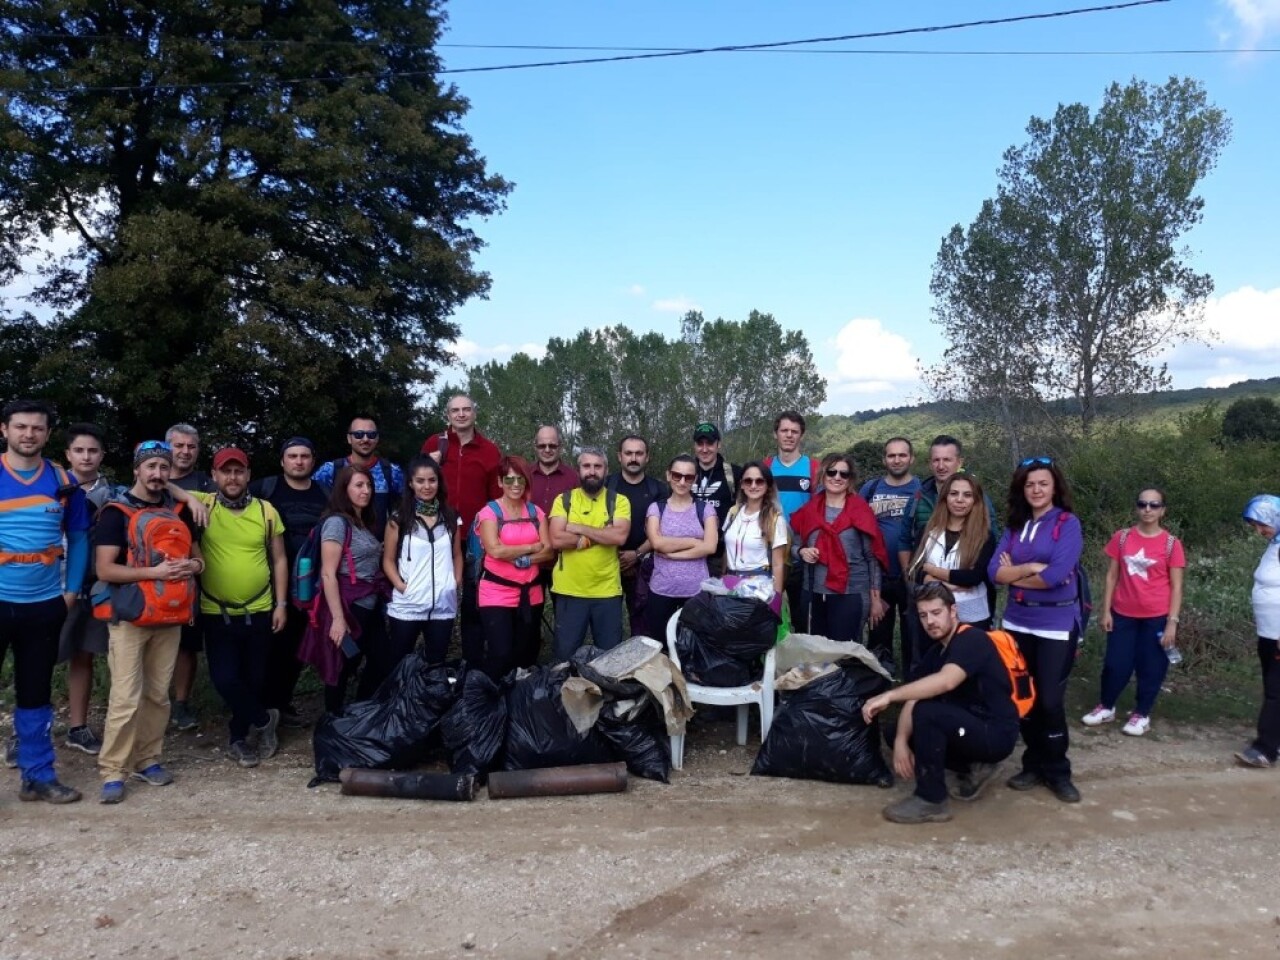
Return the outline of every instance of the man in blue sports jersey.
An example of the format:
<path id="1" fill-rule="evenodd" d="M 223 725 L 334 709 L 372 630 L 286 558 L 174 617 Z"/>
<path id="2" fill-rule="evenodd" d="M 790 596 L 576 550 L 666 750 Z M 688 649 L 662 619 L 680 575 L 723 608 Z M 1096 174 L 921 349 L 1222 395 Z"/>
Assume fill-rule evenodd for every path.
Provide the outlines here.
<path id="1" fill-rule="evenodd" d="M 60 628 L 81 591 L 88 565 L 90 516 L 83 492 L 71 482 L 64 470 L 41 456 L 51 427 L 51 408 L 40 401 L 16 400 L 4 407 L 0 427 L 9 449 L 0 457 L 0 662 L 11 645 L 14 655 L 16 760 L 21 772 L 20 799 L 64 803 L 80 800 L 80 792 L 57 781 L 52 730 L 51 678 L 58 655 Z M 65 584 L 61 566 L 66 541 Z"/>
<path id="2" fill-rule="evenodd" d="M 818 461 L 800 452 L 800 446 L 806 430 L 805 417 L 793 410 L 786 410 L 779 414 L 774 420 L 774 432 L 778 453 L 765 458 L 764 462 L 773 475 L 779 503 L 785 520 L 789 523 L 791 514 L 802 506 L 818 491 Z M 785 587 L 791 611 L 799 611 L 800 605 L 802 564 L 792 563 L 788 568 Z"/>

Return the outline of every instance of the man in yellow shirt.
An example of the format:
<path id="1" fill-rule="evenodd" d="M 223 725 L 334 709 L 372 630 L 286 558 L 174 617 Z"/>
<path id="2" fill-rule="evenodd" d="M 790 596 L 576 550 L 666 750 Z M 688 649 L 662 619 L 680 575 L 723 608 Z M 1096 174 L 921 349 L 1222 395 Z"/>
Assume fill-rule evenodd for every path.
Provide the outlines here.
<path id="1" fill-rule="evenodd" d="M 263 690 L 271 646 L 271 633 L 279 633 L 286 624 L 289 573 L 283 537 L 284 526 L 273 504 L 249 495 L 249 458 L 240 450 L 231 446 L 217 452 L 213 459 L 214 494 L 190 493 L 209 507 L 209 523 L 200 541 L 206 566 L 201 579 L 200 611 L 211 680 L 230 710 L 228 757 L 243 767 L 252 767 L 277 752 L 279 711 L 263 707 Z"/>
<path id="2" fill-rule="evenodd" d="M 631 521 L 630 500 L 604 488 L 608 467 L 606 454 L 598 447 L 585 447 L 578 455 L 579 487 L 569 492 L 567 510 L 564 495 L 556 496 L 550 515 L 551 544 L 561 552 L 553 570 L 552 589 L 555 601 L 555 634 L 553 654 L 556 661 L 567 660 L 585 641 L 588 627 L 597 648 L 609 649 L 621 643 L 623 598 L 618 553 L 629 532 Z"/>

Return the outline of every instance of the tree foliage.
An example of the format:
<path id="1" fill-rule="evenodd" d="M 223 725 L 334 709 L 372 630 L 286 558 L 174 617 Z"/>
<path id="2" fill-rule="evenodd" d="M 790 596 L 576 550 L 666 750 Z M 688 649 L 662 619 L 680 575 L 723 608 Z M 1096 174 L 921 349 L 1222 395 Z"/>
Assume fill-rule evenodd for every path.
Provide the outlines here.
<path id="1" fill-rule="evenodd" d="M 0 284 L 10 282 L 37 244 L 69 233 L 73 248 L 44 264 L 31 300 L 54 317 L 43 335 L 42 376 L 82 384 L 80 404 L 65 414 L 101 418 L 127 438 L 152 436 L 177 417 L 198 423 L 213 437 L 263 445 L 281 434 L 345 420 L 354 410 L 369 410 L 417 431 L 415 398 L 458 331 L 449 316 L 459 304 L 486 291 L 489 280 L 471 262 L 480 242 L 469 222 L 497 211 L 509 186 L 489 173 L 459 125 L 468 105 L 453 88 L 438 83 L 435 47 L 443 21 L 437 0 L 372 0 L 300 5 L 278 1 L 178 0 L 162 4 L 107 0 L 13 0 L 0 8 L 0 184 Z M 6 330 L 23 337 L 25 320 L 5 316 Z"/>
<path id="2" fill-rule="evenodd" d="M 996 198 L 987 201 L 968 230 L 955 226 L 944 239 L 933 271 L 934 317 L 952 345 L 931 378 L 941 394 L 994 402 L 1005 427 L 1013 457 L 1019 448 L 1018 427 L 1032 419 L 1048 400 L 1070 396 L 1078 404 L 1078 429 L 1088 435 L 1099 415 L 1099 399 L 1167 388 L 1168 372 L 1154 360 L 1172 344 L 1201 336 L 1197 323 L 1213 280 L 1193 270 L 1179 239 L 1202 218 L 1203 199 L 1194 192 L 1229 139 L 1229 122 L 1196 81 L 1175 78 L 1159 88 L 1140 81 L 1111 85 L 1095 113 L 1083 104 L 1060 105 L 1051 120 L 1031 119 L 1026 143 L 1006 150 Z"/>
<path id="3" fill-rule="evenodd" d="M 1224 439 L 1237 443 L 1253 441 L 1280 442 L 1280 407 L 1271 397 L 1249 397 L 1235 401 L 1227 409 L 1223 418 L 1222 433 Z"/>

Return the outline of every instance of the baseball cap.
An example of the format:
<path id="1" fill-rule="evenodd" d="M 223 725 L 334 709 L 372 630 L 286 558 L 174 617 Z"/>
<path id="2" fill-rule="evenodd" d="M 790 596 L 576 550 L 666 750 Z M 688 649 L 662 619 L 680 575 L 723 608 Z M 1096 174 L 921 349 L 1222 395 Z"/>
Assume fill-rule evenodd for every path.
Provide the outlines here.
<path id="1" fill-rule="evenodd" d="M 172 446 L 166 441 L 153 440 L 140 443 L 135 447 L 133 461 L 135 467 L 147 460 L 155 458 L 163 459 L 171 464 L 173 461 Z"/>
<path id="2" fill-rule="evenodd" d="M 706 439 L 718 441 L 722 438 L 717 426 L 710 422 L 701 422 L 694 427 L 693 436 L 693 440 Z"/>
<path id="3" fill-rule="evenodd" d="M 308 448 L 314 455 L 315 449 L 314 444 L 308 438 L 301 436 L 293 436 L 281 443 L 280 452 L 282 456 L 290 447 L 301 446 Z"/>
<path id="4" fill-rule="evenodd" d="M 212 462 L 213 469 L 217 470 L 221 469 L 230 463 L 239 463 L 248 469 L 249 463 L 247 456 L 243 451 L 236 447 L 225 447 L 214 454 Z"/>

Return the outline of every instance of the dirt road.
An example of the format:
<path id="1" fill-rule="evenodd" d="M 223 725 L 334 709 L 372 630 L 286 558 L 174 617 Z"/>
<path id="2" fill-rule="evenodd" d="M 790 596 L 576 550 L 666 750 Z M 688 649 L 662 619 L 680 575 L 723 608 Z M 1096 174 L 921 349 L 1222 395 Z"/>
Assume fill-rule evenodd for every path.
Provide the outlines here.
<path id="1" fill-rule="evenodd" d="M 178 783 L 163 789 L 137 784 L 118 808 L 87 801 L 63 809 L 17 802 L 15 771 L 0 794 L 0 958 L 149 958 L 668 957 L 691 956 L 925 958 L 1274 957 L 1280 954 L 1280 773 L 1232 767 L 1229 756 L 1246 731 L 1157 729 L 1145 739 L 1079 732 L 1072 748 L 1084 803 L 1065 807 L 1043 790 L 1021 795 L 999 787 L 974 805 L 957 804 L 952 823 L 912 828 L 885 823 L 878 810 L 903 791 L 746 777 L 754 750 L 733 745 L 730 724 L 710 724 L 691 732 L 685 769 L 668 786 L 634 779 L 627 795 L 451 804 L 340 797 L 334 785 L 308 791 L 310 745 L 296 733 L 277 759 L 245 772 L 220 759 L 218 736 L 174 735 L 167 746 Z M 64 780 L 96 790 L 91 759 L 64 755 Z"/>

